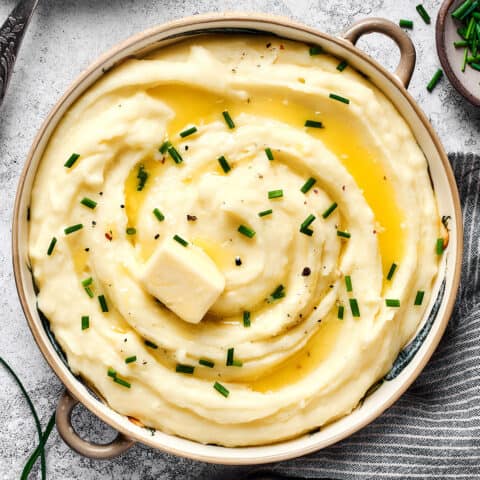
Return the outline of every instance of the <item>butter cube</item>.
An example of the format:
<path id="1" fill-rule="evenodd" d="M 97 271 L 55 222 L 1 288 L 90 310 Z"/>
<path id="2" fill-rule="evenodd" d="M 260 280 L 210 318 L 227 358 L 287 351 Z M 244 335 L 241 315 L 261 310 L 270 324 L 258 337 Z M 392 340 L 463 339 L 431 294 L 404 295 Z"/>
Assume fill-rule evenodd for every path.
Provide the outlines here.
<path id="1" fill-rule="evenodd" d="M 167 239 L 159 245 L 157 249 L 147 262 L 140 278 L 147 291 L 158 299 L 169 309 L 182 319 L 187 322 L 196 324 L 200 322 L 209 309 L 213 305 L 225 288 L 225 279 L 212 260 L 202 249 L 189 243 L 186 247 L 172 239 Z"/>

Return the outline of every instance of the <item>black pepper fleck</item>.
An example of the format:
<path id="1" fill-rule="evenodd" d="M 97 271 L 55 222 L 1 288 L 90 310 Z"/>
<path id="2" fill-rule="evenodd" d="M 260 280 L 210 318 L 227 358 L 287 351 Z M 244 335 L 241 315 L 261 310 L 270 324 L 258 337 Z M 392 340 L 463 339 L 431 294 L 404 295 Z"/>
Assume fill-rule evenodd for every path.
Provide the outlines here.
<path id="1" fill-rule="evenodd" d="M 156 234 L 154 237 L 155 241 L 156 240 L 161 236 L 158 234 Z"/>
<path id="2" fill-rule="evenodd" d="M 302 272 L 302 276 L 309 276 L 311 273 L 311 269 L 309 267 L 305 267 Z"/>
<path id="3" fill-rule="evenodd" d="M 193 215 L 187 214 L 187 220 L 190 221 L 195 221 L 197 220 L 197 216 Z"/>
<path id="4" fill-rule="evenodd" d="M 240 257 L 237 256 L 235 259 L 235 264 L 236 266 L 240 266 L 242 265 L 242 261 Z"/>
<path id="5" fill-rule="evenodd" d="M 120 208 L 124 209 L 122 208 L 125 208 L 125 206 L 126 205 L 122 204 L 121 203 Z"/>
<path id="6" fill-rule="evenodd" d="M 90 249 L 87 247 L 86 249 L 85 247 L 85 252 L 89 252 Z"/>

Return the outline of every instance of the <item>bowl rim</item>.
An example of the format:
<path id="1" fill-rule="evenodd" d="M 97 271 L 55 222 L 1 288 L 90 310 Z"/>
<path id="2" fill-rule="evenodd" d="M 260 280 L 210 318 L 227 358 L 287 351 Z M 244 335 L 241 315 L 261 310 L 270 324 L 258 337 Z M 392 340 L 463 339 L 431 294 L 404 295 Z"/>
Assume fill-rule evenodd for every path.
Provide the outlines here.
<path id="1" fill-rule="evenodd" d="M 324 448 L 348 437 L 373 421 L 394 403 L 410 386 L 424 368 L 440 342 L 454 307 L 460 280 L 463 245 L 463 223 L 459 196 L 451 165 L 438 137 L 425 115 L 399 79 L 368 55 L 343 38 L 334 36 L 294 21 L 286 17 L 266 14 L 229 12 L 231 13 L 214 13 L 191 16 L 161 24 L 140 32 L 117 44 L 99 57 L 73 81 L 48 114 L 34 139 L 18 182 L 13 214 L 12 233 L 12 256 L 15 282 L 22 309 L 35 340 L 44 357 L 54 372 L 63 384 L 86 408 L 103 421 L 126 436 L 161 451 L 195 460 L 226 465 L 259 464 L 295 458 Z M 246 23 L 253 22 L 267 31 L 268 27 L 285 28 L 330 42 L 366 62 L 385 78 L 390 83 L 396 87 L 427 131 L 440 160 L 447 179 L 455 215 L 456 249 L 453 277 L 451 289 L 446 294 L 445 310 L 442 318 L 434 320 L 440 323 L 435 335 L 430 341 L 417 366 L 399 385 L 393 394 L 387 399 L 376 405 L 373 411 L 356 424 L 348 427 L 330 438 L 311 445 L 289 449 L 282 453 L 267 455 L 255 455 L 254 451 L 264 446 L 246 447 L 252 450 L 252 455 L 247 458 L 236 458 L 231 455 L 213 455 L 208 453 L 209 445 L 196 444 L 202 446 L 205 453 L 187 451 L 162 444 L 136 432 L 133 424 L 127 428 L 126 424 L 120 422 L 114 415 L 120 415 L 107 405 L 105 409 L 100 408 L 95 399 L 76 378 L 64 372 L 62 362 L 58 354 L 52 354 L 42 336 L 43 327 L 30 312 L 30 305 L 22 277 L 19 235 L 21 216 L 20 208 L 23 197 L 32 191 L 26 191 L 25 183 L 37 149 L 59 111 L 81 85 L 83 84 L 113 57 L 145 39 L 150 38 L 152 46 L 159 36 L 168 37 L 168 32 L 182 27 L 193 32 L 198 25 L 203 25 L 207 29 L 213 29 L 223 22 L 235 23 L 234 28 L 241 29 Z M 287 444 L 293 440 L 285 440 L 279 444 Z M 222 451 L 227 452 L 234 449 L 225 447 Z M 85 88 L 75 98 L 86 92 Z"/>

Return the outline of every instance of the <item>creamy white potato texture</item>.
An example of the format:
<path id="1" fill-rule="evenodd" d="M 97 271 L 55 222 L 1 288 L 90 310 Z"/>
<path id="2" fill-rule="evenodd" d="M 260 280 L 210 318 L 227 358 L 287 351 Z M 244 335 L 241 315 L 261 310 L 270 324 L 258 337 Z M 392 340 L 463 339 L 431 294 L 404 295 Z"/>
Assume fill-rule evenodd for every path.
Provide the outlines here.
<path id="1" fill-rule="evenodd" d="M 351 412 L 371 385 L 388 371 L 399 352 L 417 328 L 429 299 L 438 265 L 437 239 L 441 234 L 441 224 L 424 157 L 405 121 L 381 92 L 349 66 L 337 69 L 340 60 L 303 45 L 273 38 L 221 36 L 199 38 L 165 48 L 142 59 L 130 59 L 104 75 L 70 108 L 53 134 L 40 164 L 32 193 L 29 252 L 39 293 L 38 303 L 68 359 L 70 367 L 96 389 L 113 409 L 150 427 L 201 442 L 231 446 L 258 445 L 295 437 Z M 220 273 L 221 293 L 198 324 L 186 323 L 153 296 L 146 287 L 146 266 L 161 244 L 175 236 L 209 256 Z M 199 301 L 191 286 L 187 261 L 180 259 L 185 275 L 170 267 L 183 308 Z"/>

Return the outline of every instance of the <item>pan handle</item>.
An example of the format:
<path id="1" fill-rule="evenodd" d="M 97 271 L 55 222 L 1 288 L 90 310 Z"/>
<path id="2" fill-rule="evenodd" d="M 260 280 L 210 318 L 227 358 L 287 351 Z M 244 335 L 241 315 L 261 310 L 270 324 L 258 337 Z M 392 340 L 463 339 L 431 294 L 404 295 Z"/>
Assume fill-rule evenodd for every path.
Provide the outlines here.
<path id="1" fill-rule="evenodd" d="M 71 421 L 71 415 L 74 408 L 79 402 L 72 396 L 68 390 L 65 390 L 58 403 L 56 411 L 56 424 L 59 434 L 68 446 L 78 453 L 86 457 L 94 459 L 107 459 L 116 457 L 122 454 L 134 445 L 135 441 L 120 433 L 117 436 L 111 443 L 105 444 L 98 444 L 86 441 L 78 436 L 73 427 Z"/>
<path id="2" fill-rule="evenodd" d="M 408 34 L 403 31 L 398 25 L 388 20 L 381 18 L 368 18 L 354 23 L 349 29 L 342 34 L 343 38 L 355 45 L 361 36 L 371 33 L 381 33 L 392 39 L 397 45 L 400 51 L 400 62 L 394 74 L 404 87 L 407 88 L 412 77 L 416 61 L 416 53 L 414 45 Z"/>

